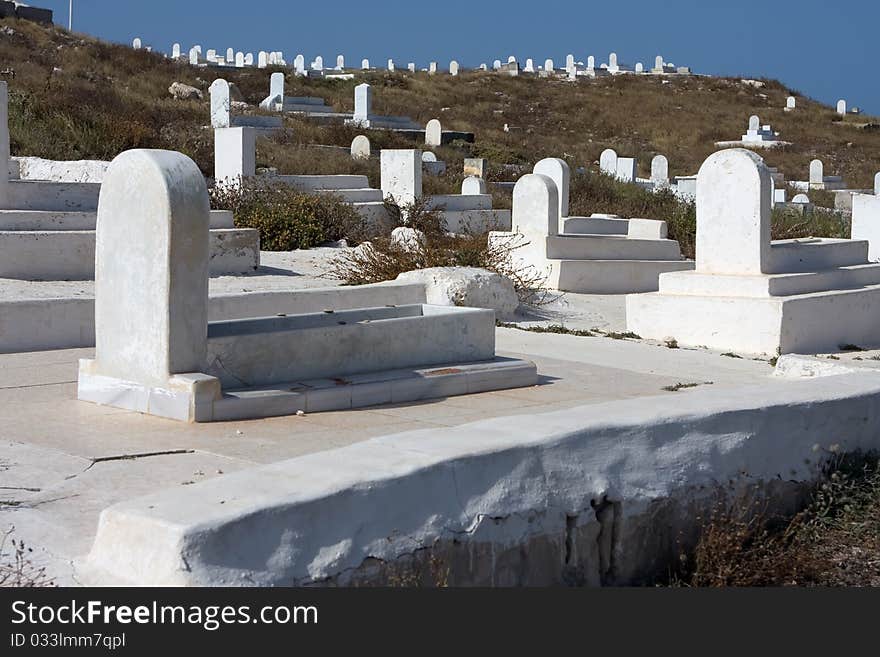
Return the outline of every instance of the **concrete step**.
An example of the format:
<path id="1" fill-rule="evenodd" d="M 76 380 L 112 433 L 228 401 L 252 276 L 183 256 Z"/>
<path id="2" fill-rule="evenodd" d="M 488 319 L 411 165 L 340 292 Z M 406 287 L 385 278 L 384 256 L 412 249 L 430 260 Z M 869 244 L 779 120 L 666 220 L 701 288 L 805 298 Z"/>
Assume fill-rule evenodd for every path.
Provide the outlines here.
<path id="1" fill-rule="evenodd" d="M 426 199 L 426 205 L 428 209 L 433 210 L 437 209 L 441 210 L 454 211 L 492 210 L 492 196 L 487 194 L 464 195 L 458 194 L 451 195 L 437 195 L 431 196 Z"/>
<path id="2" fill-rule="evenodd" d="M 0 231 L 72 231 L 95 230 L 98 212 L 29 210 L 0 210 Z M 210 228 L 233 228 L 234 224 L 232 211 L 212 210 L 210 216 Z"/>
<path id="3" fill-rule="evenodd" d="M 675 260 L 562 260 L 558 265 L 559 277 L 554 282 L 557 289 L 561 291 L 589 294 L 621 294 L 651 292 L 658 290 L 658 279 L 662 273 L 692 270 L 695 264 L 691 261 Z"/>
<path id="4" fill-rule="evenodd" d="M 772 242 L 770 264 L 766 273 L 780 273 L 813 272 L 831 268 L 863 264 L 868 262 L 868 242 L 861 240 L 816 238 L 812 239 L 780 240 Z"/>
<path id="5" fill-rule="evenodd" d="M 510 210 L 498 209 L 490 209 L 488 210 L 443 211 L 442 216 L 444 220 L 447 232 L 454 233 L 473 233 L 477 234 L 489 231 L 510 231 L 512 223 Z"/>
<path id="6" fill-rule="evenodd" d="M 680 251 L 678 243 L 672 240 L 658 239 L 634 239 L 613 235 L 562 235 L 547 237 L 547 255 L 548 259 L 576 260 L 680 260 Z"/>
<path id="7" fill-rule="evenodd" d="M 880 264 L 870 263 L 822 270 L 817 272 L 797 272 L 781 274 L 746 276 L 691 273 L 681 276 L 677 275 L 665 276 L 660 280 L 660 291 L 665 295 L 718 297 L 731 298 L 763 298 L 792 296 L 834 290 L 842 290 L 853 289 L 880 284 Z"/>
<path id="8" fill-rule="evenodd" d="M 100 193 L 101 183 L 67 183 L 47 181 L 25 180 L 14 180 L 9 183 L 8 207 L 23 210 L 37 210 L 59 212 L 73 211 L 80 212 L 96 212 L 98 205 L 98 198 Z"/>
<path id="9" fill-rule="evenodd" d="M 567 234 L 626 235 L 628 228 L 628 219 L 592 217 L 570 217 L 563 219 L 562 233 Z"/>
<path id="10" fill-rule="evenodd" d="M 332 195 L 347 203 L 352 203 L 379 202 L 383 201 L 383 195 L 381 190 L 372 188 L 365 188 L 361 189 L 325 189 L 313 190 L 313 194 Z"/>
<path id="11" fill-rule="evenodd" d="M 93 280 L 94 274 L 96 232 L 91 230 L 65 230 L 61 231 L 0 231 L 0 278 L 27 280 Z M 210 271 L 211 275 L 244 273 L 252 271 L 259 266 L 259 232 L 254 229 L 211 229 L 210 234 Z"/>
<path id="12" fill-rule="evenodd" d="M 284 175 L 274 176 L 278 182 L 288 185 L 298 190 L 304 191 L 343 189 L 360 189 L 369 188 L 368 176 L 347 174 L 338 175 Z"/>

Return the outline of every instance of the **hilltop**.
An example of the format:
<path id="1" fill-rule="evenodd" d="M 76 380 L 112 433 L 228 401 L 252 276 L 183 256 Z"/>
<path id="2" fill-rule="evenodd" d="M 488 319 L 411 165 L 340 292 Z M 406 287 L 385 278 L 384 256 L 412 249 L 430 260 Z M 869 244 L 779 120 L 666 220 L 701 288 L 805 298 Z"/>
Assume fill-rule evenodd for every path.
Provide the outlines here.
<path id="1" fill-rule="evenodd" d="M 354 85 L 367 80 L 372 86 L 376 113 L 408 116 L 422 124 L 439 117 L 445 129 L 475 132 L 476 144 L 437 148 L 438 156 L 450 163 L 450 178 L 426 181 L 426 192 L 445 191 L 458 185 L 461 158 L 472 154 L 491 160 L 490 179 L 513 179 L 516 173 L 500 168 L 505 164 L 529 165 L 545 156 L 564 156 L 573 165 L 594 168 L 600 152 L 609 146 L 622 155 L 639 157 L 641 175 L 647 175 L 651 156 L 660 152 L 669 158 L 671 175 L 693 175 L 718 142 L 742 135 L 752 114 L 771 124 L 791 146 L 762 153 L 769 165 L 779 167 L 788 180 L 805 180 L 810 159 L 821 158 L 828 174 L 842 175 L 851 187 L 870 187 L 880 164 L 880 120 L 865 116 L 839 117 L 832 108 L 812 100 L 774 80 L 761 80 L 762 88 L 736 79 L 697 76 L 685 77 L 620 76 L 576 81 L 505 76 L 489 72 L 464 72 L 459 77 L 402 71 L 358 73 L 354 82 L 287 77 L 287 95 L 319 96 L 339 111 L 352 111 Z M 205 173 L 212 172 L 212 134 L 208 128 L 208 85 L 221 76 L 236 84 L 247 102 L 254 106 L 268 94 L 268 78 L 273 70 L 198 68 L 54 27 L 10 19 L 0 20 L 0 63 L 11 90 L 10 124 L 13 154 L 60 159 L 109 159 L 125 149 L 142 147 L 176 149 L 194 158 Z M 355 163 L 343 153 L 303 148 L 311 144 L 347 146 L 358 131 L 341 126 L 319 126 L 291 117 L 284 119 L 294 131 L 258 145 L 258 166 L 274 166 L 284 173 L 366 173 L 376 182 L 378 163 Z M 174 100 L 167 89 L 175 80 L 204 90 L 202 101 Z M 402 146 L 413 143 L 389 133 L 367 131 L 375 147 Z M 787 95 L 797 96 L 797 111 L 783 112 Z"/>

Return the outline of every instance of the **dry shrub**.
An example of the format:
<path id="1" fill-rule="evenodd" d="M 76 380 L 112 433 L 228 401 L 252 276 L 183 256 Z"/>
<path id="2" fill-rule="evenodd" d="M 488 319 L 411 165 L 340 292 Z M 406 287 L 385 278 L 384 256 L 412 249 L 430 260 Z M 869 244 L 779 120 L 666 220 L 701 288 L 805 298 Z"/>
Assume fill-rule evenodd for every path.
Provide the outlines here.
<path id="1" fill-rule="evenodd" d="M 389 200 L 385 203 L 395 225 L 411 227 L 424 233 L 425 238 L 421 244 L 404 247 L 383 236 L 364 243 L 360 247 L 341 254 L 329 264 L 328 275 L 349 285 L 358 285 L 393 280 L 403 272 L 436 267 L 476 267 L 495 272 L 512 280 L 521 302 L 530 305 L 539 305 L 547 299 L 546 276 L 533 268 L 517 266 L 511 257 L 515 250 L 527 244 L 523 236 L 517 235 L 490 244 L 487 233 L 469 233 L 453 235 L 445 232 L 441 212 L 427 210 L 423 201 L 400 208 Z"/>
<path id="2" fill-rule="evenodd" d="M 354 208 L 331 195 L 315 195 L 297 191 L 283 184 L 251 180 L 237 185 L 220 185 L 210 189 L 211 205 L 214 209 L 232 210 L 236 226 L 259 229 L 261 249 L 271 251 L 285 251 L 310 248 L 326 242 L 345 238 L 355 242 L 363 238 L 365 228 L 363 220 Z"/>
<path id="3" fill-rule="evenodd" d="M 682 556 L 682 583 L 693 586 L 880 586 L 880 472 L 877 455 L 855 454 L 833 457 L 820 482 L 813 488 L 808 505 L 791 518 L 769 518 L 763 502 L 720 499 L 705 519 L 698 542 L 692 554 Z"/>
<path id="4" fill-rule="evenodd" d="M 29 556 L 34 551 L 22 541 L 13 538 L 14 526 L 0 536 L 0 587 L 7 587 L 22 588 L 54 586 L 53 580 L 45 574 L 45 568 L 35 566 Z"/>

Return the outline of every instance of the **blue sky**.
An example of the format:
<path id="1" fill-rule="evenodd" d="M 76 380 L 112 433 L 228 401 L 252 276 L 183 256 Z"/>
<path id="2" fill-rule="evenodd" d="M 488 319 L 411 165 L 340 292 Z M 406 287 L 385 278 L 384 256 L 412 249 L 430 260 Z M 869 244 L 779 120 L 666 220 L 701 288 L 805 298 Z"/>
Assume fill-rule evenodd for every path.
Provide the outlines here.
<path id="1" fill-rule="evenodd" d="M 398 64 L 415 61 L 424 68 L 431 59 L 445 64 L 454 58 L 467 67 L 515 54 L 521 62 L 530 56 L 538 63 L 551 56 L 559 65 L 570 51 L 583 61 L 592 53 L 601 63 L 612 50 L 618 53 L 621 63 L 652 62 L 655 55 L 703 73 L 777 78 L 798 91 L 833 105 L 839 97 L 872 113 L 880 115 L 880 86 L 874 66 L 880 65 L 880 0 L 852 0 L 844 5 L 825 1 L 771 2 L 752 0 L 632 0 L 595 2 L 546 0 L 542 2 L 406 1 L 335 0 L 319 2 L 203 0 L 74 0 L 74 29 L 112 41 L 129 43 L 135 35 L 162 51 L 170 51 L 173 42 L 225 50 L 229 46 L 241 51 L 282 50 L 290 63 L 299 51 L 308 58 L 320 54 L 331 65 L 338 53 L 344 54 L 349 66 L 367 56 L 375 66 L 392 57 Z M 67 24 L 68 0 L 29 0 L 30 4 L 54 9 L 56 23 Z"/>

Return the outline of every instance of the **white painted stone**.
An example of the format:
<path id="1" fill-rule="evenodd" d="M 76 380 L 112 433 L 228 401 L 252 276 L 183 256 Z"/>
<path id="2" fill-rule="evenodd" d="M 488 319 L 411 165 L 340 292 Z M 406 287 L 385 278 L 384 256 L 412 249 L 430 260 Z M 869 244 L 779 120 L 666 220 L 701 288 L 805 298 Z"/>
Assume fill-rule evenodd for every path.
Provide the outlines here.
<path id="1" fill-rule="evenodd" d="M 543 243 L 546 237 L 558 235 L 559 194 L 556 185 L 550 177 L 539 174 L 528 174 L 521 177 L 514 186 L 512 202 L 512 217 L 513 231 L 537 241 L 534 245 L 544 250 Z"/>
<path id="2" fill-rule="evenodd" d="M 660 186 L 665 186 L 669 184 L 668 161 L 664 155 L 657 155 L 652 159 L 651 166 L 651 179 L 654 184 Z"/>
<path id="3" fill-rule="evenodd" d="M 336 62 L 336 66 L 337 70 L 344 70 L 345 66 L 345 60 L 344 55 L 341 54 L 337 56 Z"/>
<path id="4" fill-rule="evenodd" d="M 244 53 L 240 51 L 235 54 L 235 66 L 239 68 L 243 68 L 245 64 L 244 57 Z"/>
<path id="5" fill-rule="evenodd" d="M 433 163 L 438 161 L 436 156 L 433 152 L 429 151 L 423 151 L 421 158 L 423 163 Z"/>
<path id="6" fill-rule="evenodd" d="M 417 253 L 423 249 L 426 244 L 426 237 L 423 231 L 410 227 L 397 227 L 392 232 L 390 238 L 391 245 L 402 251 L 413 253 Z M 436 304 L 440 306 L 446 304 Z"/>
<path id="7" fill-rule="evenodd" d="M 569 199 L 570 169 L 566 161 L 560 158 L 545 158 L 536 163 L 533 169 L 533 173 L 546 176 L 553 180 L 557 190 L 557 199 L 558 201 L 557 218 L 560 227 L 563 219 L 568 216 L 569 210 Z"/>
<path id="8" fill-rule="evenodd" d="M 434 147 L 442 145 L 442 128 L 439 119 L 432 119 L 426 124 L 425 137 L 425 144 L 428 146 Z"/>
<path id="9" fill-rule="evenodd" d="M 303 54 L 297 54 L 294 60 L 294 68 L 297 75 L 303 75 L 306 73 L 305 66 L 305 60 Z"/>
<path id="10" fill-rule="evenodd" d="M 655 73 L 662 73 L 664 70 L 664 60 L 662 55 L 657 55 L 655 58 L 655 65 L 653 71 Z"/>
<path id="11" fill-rule="evenodd" d="M 396 280 L 402 283 L 423 283 L 426 288 L 426 295 L 429 304 L 443 306 L 487 308 L 495 311 L 496 319 L 503 320 L 513 318 L 519 305 L 519 300 L 513 282 L 508 278 L 484 269 L 469 267 L 439 267 L 405 272 L 399 275 Z"/>
<path id="12" fill-rule="evenodd" d="M 805 205 L 810 203 L 810 199 L 807 195 L 803 193 L 799 193 L 794 196 L 792 200 L 792 203 Z"/>
<path id="13" fill-rule="evenodd" d="M 770 236 L 771 180 L 769 171 L 756 153 L 743 149 L 732 149 L 718 152 L 709 157 L 699 169 L 697 184 L 697 199 L 696 271 L 703 273 L 745 275 L 767 273 L 770 257 Z"/>
<path id="14" fill-rule="evenodd" d="M 181 57 L 181 45 L 178 43 L 174 43 L 172 47 L 172 53 L 171 57 L 174 59 L 177 59 Z"/>
<path id="15" fill-rule="evenodd" d="M 32 157 L 23 157 L 21 158 L 13 158 L 18 167 L 18 177 L 23 180 L 47 181 L 69 183 L 98 183 L 102 182 L 110 162 L 97 160 L 58 161 Z"/>
<path id="16" fill-rule="evenodd" d="M 462 181 L 461 195 L 482 195 L 487 193 L 487 188 L 486 181 L 482 178 L 475 176 L 468 176 Z"/>
<path id="17" fill-rule="evenodd" d="M 387 70 L 390 72 L 394 72 L 396 67 L 395 66 L 393 59 L 388 59 L 387 64 Z"/>
<path id="18" fill-rule="evenodd" d="M 201 371 L 205 364 L 207 331 L 209 203 L 204 178 L 196 165 L 187 157 L 175 152 L 137 150 L 123 153 L 112 162 L 103 185 L 98 211 L 96 254 L 95 294 L 96 347 L 94 361 L 81 361 L 80 375 L 98 376 L 136 382 L 159 388 L 168 388 L 173 375 Z"/>
<path id="19" fill-rule="evenodd" d="M 845 99 L 840 99 L 837 103 L 836 111 L 840 115 L 845 116 L 847 113 L 847 103 Z"/>
<path id="20" fill-rule="evenodd" d="M 640 74 L 644 72 L 644 65 L 642 62 L 638 62 L 635 66 L 635 73 Z"/>
<path id="21" fill-rule="evenodd" d="M 218 78 L 209 87 L 211 107 L 211 124 L 213 128 L 227 128 L 231 127 L 231 108 L 230 87 L 229 83 L 225 80 Z"/>
<path id="22" fill-rule="evenodd" d="M 855 240 L 867 240 L 869 244 L 868 259 L 872 262 L 880 262 L 880 196 L 869 194 L 862 194 L 858 193 L 852 195 L 851 234 L 851 238 Z"/>
<path id="23" fill-rule="evenodd" d="M 216 54 L 216 50 L 214 49 L 208 49 L 206 53 L 206 60 L 211 63 L 216 63 L 217 56 Z"/>
<path id="24" fill-rule="evenodd" d="M 821 160 L 815 159 L 811 161 L 809 168 L 809 185 L 812 187 L 824 184 L 824 166 Z"/>
<path id="25" fill-rule="evenodd" d="M 437 73 L 438 67 L 437 62 L 431 62 L 429 63 L 428 72 L 431 76 Z"/>
<path id="26" fill-rule="evenodd" d="M 493 61 L 493 70 L 497 71 L 501 69 L 502 64 L 500 60 L 497 59 Z"/>
<path id="27" fill-rule="evenodd" d="M 318 55 L 315 59 L 312 65 L 312 69 L 318 71 L 323 71 L 324 66 L 323 63 L 323 59 L 321 55 Z"/>
<path id="28" fill-rule="evenodd" d="M 232 48 L 228 48 L 226 52 L 226 56 L 225 60 L 227 64 L 231 64 L 234 62 L 235 58 L 235 50 Z"/>
<path id="29" fill-rule="evenodd" d="M 188 55 L 189 63 L 190 65 L 197 66 L 199 63 L 199 53 L 195 48 L 191 48 Z"/>
<path id="30" fill-rule="evenodd" d="M 635 158 L 617 157 L 617 167 L 616 176 L 620 181 L 631 183 L 636 181 L 637 175 L 637 161 Z"/>
<path id="31" fill-rule="evenodd" d="M 368 59 L 364 58 L 361 62 L 361 69 L 364 70 L 369 70 L 370 68 L 370 63 Z"/>
<path id="32" fill-rule="evenodd" d="M 269 96 L 273 98 L 279 98 L 281 103 L 283 103 L 285 92 L 285 77 L 283 72 L 274 72 L 270 77 L 270 89 Z"/>
<path id="33" fill-rule="evenodd" d="M 364 135 L 357 135 L 352 141 L 350 149 L 351 155 L 353 159 L 369 159 L 371 155 L 371 145 L 368 137 Z"/>
<path id="34" fill-rule="evenodd" d="M 214 129 L 215 143 L 215 181 L 219 184 L 234 186 L 239 184 L 244 179 L 255 175 L 256 130 L 251 127 L 230 127 Z"/>
<path id="35" fill-rule="evenodd" d="M 588 70 L 592 70 L 591 71 L 595 69 L 595 56 L 591 55 L 589 55 L 587 61 L 587 66 Z"/>
<path id="36" fill-rule="evenodd" d="M 611 53 L 609 56 L 608 71 L 613 74 L 618 72 L 620 70 L 618 63 L 618 57 L 616 53 Z"/>
<path id="37" fill-rule="evenodd" d="M 401 207 L 411 205 L 422 196 L 422 166 L 421 151 L 413 149 L 382 149 L 380 153 L 380 165 L 381 187 L 384 199 L 390 197 Z"/>
<path id="38" fill-rule="evenodd" d="M 449 65 L 449 71 L 450 75 L 455 76 L 459 76 L 459 66 L 458 61 L 452 60 Z"/>
<path id="39" fill-rule="evenodd" d="M 175 81 L 171 85 L 168 90 L 171 95 L 176 99 L 183 100 L 199 100 L 203 98 L 203 92 L 198 88 Z"/>
<path id="40" fill-rule="evenodd" d="M 554 64 L 552 59 L 549 58 L 545 60 L 543 70 L 546 72 L 550 73 L 554 72 Z"/>
<path id="41" fill-rule="evenodd" d="M 355 86 L 355 105 L 353 119 L 356 123 L 360 123 L 368 121 L 372 113 L 371 109 L 372 95 L 371 86 L 366 83 Z"/>
<path id="42" fill-rule="evenodd" d="M 132 44 L 132 48 L 136 50 L 138 50 L 142 49 L 142 40 L 138 37 L 137 37 L 133 39 Z"/>
<path id="43" fill-rule="evenodd" d="M 268 67 L 268 53 L 265 51 L 259 51 L 258 56 L 258 68 L 262 69 Z"/>
<path id="44" fill-rule="evenodd" d="M 246 53 L 244 57 L 244 65 L 247 66 L 253 66 L 254 62 L 254 58 L 253 53 Z"/>
<path id="45" fill-rule="evenodd" d="M 566 57 L 566 64 L 565 66 L 567 71 L 571 71 L 571 69 L 575 68 L 575 58 L 573 54 L 568 54 Z"/>
<path id="46" fill-rule="evenodd" d="M 603 150 L 600 156 L 600 171 L 607 175 L 616 176 L 617 174 L 618 154 L 611 148 Z"/>
<path id="47" fill-rule="evenodd" d="M 509 64 L 512 63 L 515 63 L 517 60 L 515 56 L 514 55 L 510 55 L 507 60 L 508 65 Z"/>
<path id="48" fill-rule="evenodd" d="M 524 72 L 529 73 L 533 73 L 535 72 L 533 59 L 531 58 L 527 58 L 525 64 L 524 68 Z"/>
<path id="49" fill-rule="evenodd" d="M 793 96 L 789 96 L 786 101 L 786 109 L 788 110 L 792 110 L 796 108 L 796 98 Z"/>
<path id="50" fill-rule="evenodd" d="M 760 130 L 761 125 L 760 124 L 760 119 L 757 115 L 752 115 L 749 119 L 749 125 L 748 129 L 751 133 L 751 131 L 756 131 Z"/>
<path id="51" fill-rule="evenodd" d="M 407 66 L 407 70 L 411 73 L 415 73 L 416 71 L 416 66 L 414 62 L 409 62 Z"/>

